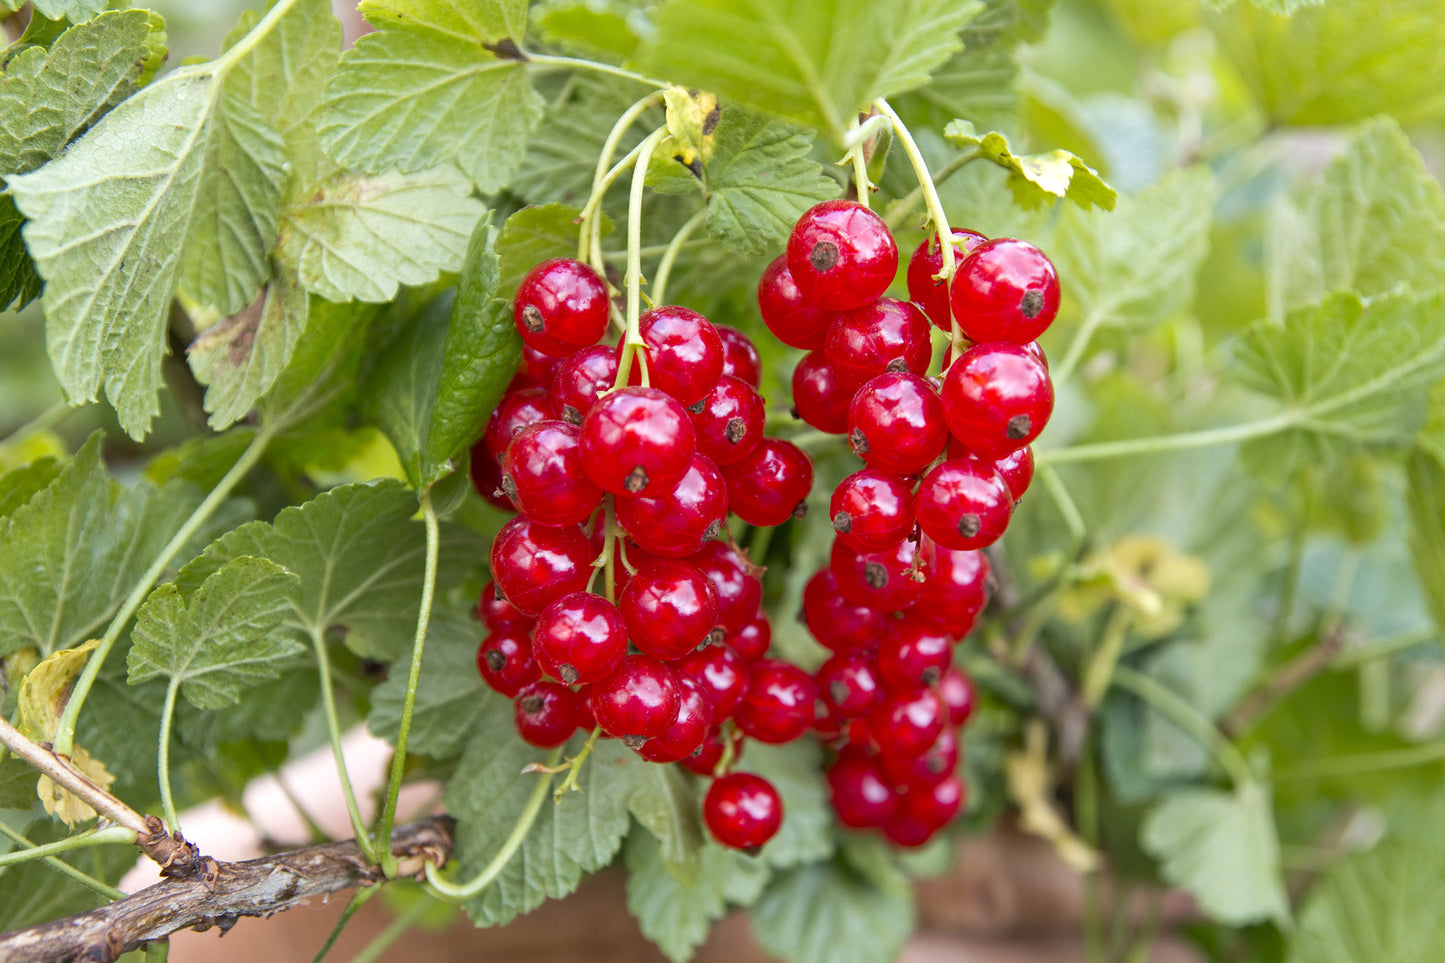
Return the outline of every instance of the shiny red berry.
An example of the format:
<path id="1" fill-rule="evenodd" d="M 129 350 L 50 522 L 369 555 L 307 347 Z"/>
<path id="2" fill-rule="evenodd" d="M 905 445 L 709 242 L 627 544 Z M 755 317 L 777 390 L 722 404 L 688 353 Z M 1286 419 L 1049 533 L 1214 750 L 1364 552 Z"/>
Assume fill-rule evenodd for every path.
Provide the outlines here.
<path id="1" fill-rule="evenodd" d="M 820 697 L 827 708 L 842 719 L 865 716 L 883 697 L 882 684 L 875 661 L 871 658 L 856 654 L 835 654 L 818 669 L 816 681 Z"/>
<path id="2" fill-rule="evenodd" d="M 844 311 L 859 307 L 881 297 L 897 273 L 898 253 L 894 238 L 882 218 L 857 202 L 839 199 L 822 202 L 809 209 L 798 220 L 789 236 L 786 253 L 788 270 L 799 290 L 807 300 L 827 310 Z"/>
<path id="3" fill-rule="evenodd" d="M 533 657 L 528 627 L 509 626 L 494 630 L 482 641 L 477 654 L 477 667 L 484 682 L 492 689 L 505 697 L 512 698 L 524 687 L 541 679 L 541 670 Z"/>
<path id="4" fill-rule="evenodd" d="M 1005 341 L 1020 345 L 1036 340 L 1049 326 L 1057 315 L 1060 299 L 1060 288 L 1054 265 L 1037 247 L 1024 241 L 1007 238 L 998 238 L 977 246 L 960 264 L 950 284 L 951 304 L 964 333 L 975 342 Z"/>
<path id="5" fill-rule="evenodd" d="M 718 604 L 716 592 L 706 574 L 688 562 L 664 560 L 645 565 L 628 581 L 619 598 L 619 608 L 633 643 L 641 652 L 666 661 L 681 658 L 705 643 L 718 623 Z"/>
<path id="6" fill-rule="evenodd" d="M 848 412 L 854 389 L 843 384 L 821 351 L 813 351 L 797 363 L 792 376 L 793 405 L 798 417 L 817 430 L 833 434 L 846 434 Z"/>
<path id="7" fill-rule="evenodd" d="M 514 322 L 524 342 L 542 353 L 555 356 L 564 356 L 598 341 L 606 330 L 609 317 L 609 299 L 605 283 L 590 267 L 574 259 L 556 258 L 541 262 L 528 273 L 519 286 L 514 303 Z"/>
<path id="8" fill-rule="evenodd" d="M 550 385 L 552 394 L 561 419 L 571 424 L 580 426 L 583 418 L 599 398 L 614 386 L 617 374 L 617 361 L 615 349 L 606 345 L 595 345 L 577 352 L 560 361 L 555 370 Z"/>
<path id="9" fill-rule="evenodd" d="M 917 818 L 900 813 L 883 826 L 884 836 L 895 846 L 907 848 L 915 848 L 923 846 L 933 837 L 935 830 Z"/>
<path id="10" fill-rule="evenodd" d="M 972 457 L 945 461 L 930 471 L 921 482 L 917 495 L 919 524 L 925 534 L 941 547 L 959 550 L 980 549 L 994 543 L 1005 532 L 1012 510 L 1012 500 L 1006 483 L 990 463 Z"/>
<path id="11" fill-rule="evenodd" d="M 704 821 L 715 840 L 723 846 L 746 851 L 755 851 L 771 839 L 781 826 L 784 812 L 781 798 L 771 783 L 755 774 L 735 772 L 718 778 L 710 786 L 703 803 Z"/>
<path id="12" fill-rule="evenodd" d="M 728 503 L 734 514 L 747 523 L 756 526 L 778 526 L 793 517 L 802 517 L 808 508 L 806 500 L 812 485 L 813 469 L 811 458 L 793 443 L 775 438 L 765 438 L 754 450 L 723 470 L 727 481 Z"/>
<path id="13" fill-rule="evenodd" d="M 762 585 L 757 575 L 762 571 L 750 563 L 746 556 L 721 540 L 709 543 L 687 560 L 697 567 L 710 581 L 716 593 L 718 602 L 717 622 L 728 635 L 738 632 L 757 616 L 762 597 Z"/>
<path id="14" fill-rule="evenodd" d="M 519 693 L 514 704 L 514 720 L 519 735 L 529 744 L 543 748 L 552 748 L 562 745 L 576 732 L 585 716 L 579 696 L 566 686 L 556 682 L 545 680 L 530 684 Z"/>
<path id="15" fill-rule="evenodd" d="M 842 383 L 855 388 L 870 379 L 886 372 L 902 372 L 922 375 L 929 369 L 932 347 L 929 322 L 913 303 L 890 298 L 884 298 L 854 310 L 838 314 L 829 326 L 824 346 L 824 353 Z"/>
<path id="16" fill-rule="evenodd" d="M 681 686 L 672 670 L 660 661 L 648 655 L 627 655 L 613 674 L 590 686 L 590 704 L 597 722 L 607 733 L 639 746 L 643 739 L 661 734 L 676 721 L 681 699 Z"/>
<path id="17" fill-rule="evenodd" d="M 966 795 L 963 783 L 957 776 L 951 775 L 930 784 L 911 785 L 900 802 L 899 816 L 916 820 L 934 831 L 942 828 L 954 819 L 962 809 Z"/>
<path id="18" fill-rule="evenodd" d="M 761 358 L 755 343 L 745 334 L 733 326 L 719 324 L 714 326 L 723 348 L 723 375 L 735 378 L 756 389 L 760 386 L 761 376 Z"/>
<path id="19" fill-rule="evenodd" d="M 761 395 L 750 385 L 739 379 L 724 375 L 704 399 L 688 409 L 694 428 L 697 451 L 711 459 L 716 465 L 725 466 L 739 461 L 760 444 L 764 436 L 766 405 Z"/>
<path id="20" fill-rule="evenodd" d="M 835 489 L 830 499 L 830 514 L 833 527 L 839 538 L 857 550 L 865 552 L 880 551 L 898 544 L 911 532 L 916 522 L 916 506 L 911 484 L 897 475 L 873 469 L 866 469 L 845 478 Z"/>
<path id="21" fill-rule="evenodd" d="M 1015 503 L 1019 501 L 1030 486 L 1034 473 L 1034 457 L 1031 447 L 1024 447 L 996 461 L 995 468 L 1003 478 Z"/>
<path id="22" fill-rule="evenodd" d="M 735 632 L 728 634 L 725 642 L 740 658 L 749 663 L 754 662 L 766 655 L 771 645 L 771 625 L 766 615 L 760 615 L 747 623 Z"/>
<path id="23" fill-rule="evenodd" d="M 897 474 L 918 474 L 943 452 L 949 436 L 942 405 L 937 392 L 927 379 L 912 374 L 886 373 L 870 380 L 859 389 L 851 403 L 849 413 L 849 441 L 853 449 L 870 467 Z"/>
<path id="24" fill-rule="evenodd" d="M 789 346 L 811 350 L 821 347 L 832 312 L 822 308 L 802 295 L 788 270 L 785 256 L 780 256 L 768 265 L 759 283 L 757 299 L 763 321 L 776 338 Z"/>
<path id="25" fill-rule="evenodd" d="M 907 617 L 894 623 L 880 642 L 877 657 L 877 671 L 890 689 L 904 689 L 920 685 L 936 683 L 952 662 L 953 639 L 936 628 L 914 617 Z"/>
<path id="26" fill-rule="evenodd" d="M 943 269 L 943 254 L 936 230 L 930 233 L 914 252 L 907 266 L 907 285 L 910 299 L 919 306 L 935 325 L 945 331 L 951 330 L 949 287 L 946 282 L 934 278 Z M 966 229 L 953 228 L 952 239 L 955 255 L 955 272 L 967 253 L 988 239 L 983 235 Z"/>
<path id="27" fill-rule="evenodd" d="M 955 729 L 950 725 L 944 727 L 935 743 L 919 757 L 908 759 L 883 754 L 879 759 L 881 770 L 891 785 L 913 788 L 931 786 L 954 775 L 959 761 L 959 744 Z"/>
<path id="28" fill-rule="evenodd" d="M 592 573 L 591 563 L 596 554 L 587 538 L 576 526 L 554 527 L 520 516 L 504 525 L 492 542 L 490 565 L 494 581 L 505 598 L 521 612 L 535 616 L 556 599 L 564 595 L 585 590 Z"/>
<path id="29" fill-rule="evenodd" d="M 561 526 L 579 524 L 589 518 L 600 504 L 604 492 L 583 473 L 578 428 L 558 420 L 550 420 L 529 425 L 514 436 L 503 457 L 501 467 L 501 487 L 518 511 L 544 524 Z"/>
<path id="30" fill-rule="evenodd" d="M 627 650 L 627 629 L 618 608 L 600 596 L 582 591 L 564 596 L 550 604 L 538 617 L 533 633 L 533 652 L 541 668 L 549 675 L 569 685 L 595 682 L 611 674 L 618 666 Z"/>
<path id="31" fill-rule="evenodd" d="M 686 677 L 697 682 L 707 694 L 713 709 L 713 721 L 718 723 L 732 717 L 747 692 L 749 671 L 747 663 L 726 644 L 706 645 L 672 664 L 675 672 L 681 677 Z"/>
<path id="32" fill-rule="evenodd" d="M 672 396 L 685 406 L 701 400 L 713 387 L 723 372 L 723 346 L 715 328 L 704 316 L 687 308 L 675 305 L 664 305 L 645 312 L 640 319 L 640 333 L 644 344 L 630 371 L 629 384 L 642 384 L 642 367 L 645 362 L 650 385 Z M 625 341 L 618 345 L 617 351 L 625 350 Z"/>
<path id="33" fill-rule="evenodd" d="M 827 774 L 833 808 L 840 822 L 845 826 L 856 829 L 880 827 L 890 821 L 897 812 L 898 800 L 883 776 L 876 760 L 857 748 L 850 747 L 842 752 Z"/>
<path id="34" fill-rule="evenodd" d="M 969 451 L 981 457 L 997 459 L 1030 444 L 1044 428 L 1052 412 L 1054 400 L 1053 389 L 1047 369 L 1022 347 L 1000 342 L 990 342 L 976 345 L 963 353 L 947 370 L 941 392 L 945 419 L 952 434 Z"/>
<path id="35" fill-rule="evenodd" d="M 836 653 L 845 654 L 876 648 L 878 641 L 892 620 L 885 612 L 867 605 L 861 605 L 845 598 L 831 569 L 826 568 L 813 575 L 805 587 L 803 597 L 803 618 L 810 632 L 819 643 Z"/>
<path id="36" fill-rule="evenodd" d="M 548 389 L 543 387 L 530 387 L 507 392 L 498 404 L 489 420 L 484 436 L 484 441 L 487 449 L 495 459 L 499 460 L 515 435 L 530 424 L 558 418 L 557 408 Z"/>
<path id="37" fill-rule="evenodd" d="M 722 473 L 705 455 L 695 454 L 687 472 L 671 487 L 650 486 L 647 494 L 617 497 L 615 505 L 619 523 L 644 550 L 663 557 L 679 558 L 692 554 L 721 533 L 728 509 L 728 489 Z"/>
<path id="38" fill-rule="evenodd" d="M 498 461 L 488 448 L 485 438 L 475 442 L 470 451 L 471 480 L 475 490 L 487 502 L 504 511 L 510 512 L 514 510 L 514 506 L 501 489 L 501 475 Z"/>
<path id="39" fill-rule="evenodd" d="M 519 611 L 503 597 L 498 596 L 495 583 L 489 581 L 480 594 L 476 616 L 491 630 L 517 626 L 529 629 L 533 623 L 533 617 Z"/>
<path id="40" fill-rule="evenodd" d="M 808 731 L 814 717 L 817 692 L 813 678 L 796 666 L 781 660 L 761 659 L 750 667 L 748 691 L 736 713 L 737 723 L 747 736 L 766 743 L 785 743 L 798 738 Z"/>
<path id="41" fill-rule="evenodd" d="M 563 359 L 543 353 L 524 343 L 521 352 L 521 364 L 518 371 L 532 383 L 539 386 L 546 387 L 550 385 L 556 369 Z"/>
<path id="42" fill-rule="evenodd" d="M 714 709 L 707 690 L 692 678 L 679 674 L 677 678 L 680 688 L 679 706 L 676 718 L 668 728 L 644 742 L 637 751 L 643 758 L 655 763 L 667 763 L 676 762 L 691 756 L 701 748 L 713 725 Z"/>
<path id="43" fill-rule="evenodd" d="M 835 540 L 830 557 L 830 570 L 835 577 L 840 594 L 855 604 L 867 606 L 886 613 L 907 608 L 915 603 L 924 590 L 933 566 L 934 544 L 925 538 L 918 542 L 910 538 L 887 550 L 876 553 L 859 553 L 840 541 Z"/>
<path id="44" fill-rule="evenodd" d="M 948 708 L 951 726 L 960 726 L 965 725 L 973 713 L 976 705 L 976 696 L 972 680 L 958 668 L 954 667 L 946 671 L 939 681 L 937 687 L 940 697 Z"/>
<path id="45" fill-rule="evenodd" d="M 694 432 L 686 411 L 676 399 L 655 388 L 631 387 L 613 391 L 596 402 L 584 418 L 580 431 L 580 445 L 584 469 L 590 478 L 604 489 L 615 494 L 651 493 L 665 489 L 680 480 L 690 467 L 694 451 Z"/>
<path id="46" fill-rule="evenodd" d="M 727 736 L 715 725 L 695 754 L 680 761 L 681 765 L 690 771 L 703 776 L 714 776 L 725 750 L 724 738 L 731 742 L 733 749 L 733 760 L 740 758 L 745 744 L 742 734 L 735 729 L 730 728 Z"/>
<path id="47" fill-rule="evenodd" d="M 962 639 L 971 629 L 976 618 L 988 601 L 989 562 L 981 551 L 955 550 L 937 547 L 932 572 L 912 611 L 914 616 L 938 627 L 957 639 Z"/>
<path id="48" fill-rule="evenodd" d="M 921 686 L 916 688 L 889 692 L 869 716 L 868 723 L 869 733 L 882 753 L 903 758 L 917 758 L 933 746 L 948 722 L 948 710 L 936 692 L 930 688 Z"/>

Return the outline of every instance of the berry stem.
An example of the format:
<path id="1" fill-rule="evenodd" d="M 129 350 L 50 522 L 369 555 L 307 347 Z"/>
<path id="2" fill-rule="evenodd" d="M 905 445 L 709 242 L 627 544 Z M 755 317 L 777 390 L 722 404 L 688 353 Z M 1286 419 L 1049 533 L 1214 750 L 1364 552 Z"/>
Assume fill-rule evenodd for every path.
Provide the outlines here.
<path id="1" fill-rule="evenodd" d="M 179 831 L 178 817 L 173 802 L 169 769 L 169 747 L 172 721 L 175 709 L 180 677 L 172 676 L 167 687 L 163 705 L 158 738 L 157 775 L 163 813 L 167 828 L 173 835 Z"/>
<path id="2" fill-rule="evenodd" d="M 1087 526 L 1076 503 L 1059 476 L 1056 469 L 1051 466 L 1045 466 L 1038 474 L 1041 481 L 1059 511 L 1075 542 L 1079 543 L 1087 539 Z"/>
<path id="3" fill-rule="evenodd" d="M 849 148 L 847 156 L 852 163 L 855 188 L 858 203 L 866 209 L 871 209 L 872 184 L 868 174 L 865 147 L 866 140 L 861 131 L 861 121 L 855 113 L 850 120 L 849 139 L 855 141 Z"/>
<path id="4" fill-rule="evenodd" d="M 434 861 L 427 861 L 425 868 L 427 882 L 438 897 L 449 901 L 458 902 L 477 895 L 499 875 L 520 847 L 540 812 L 552 782 L 552 775 L 546 775 L 538 780 L 516 824 L 498 852 L 477 877 L 462 885 L 442 879 Z M 563 747 L 558 747 L 549 754 L 545 767 L 556 766 L 562 756 Z"/>
<path id="5" fill-rule="evenodd" d="M 1061 385 L 1071 377 L 1093 337 L 1105 319 L 1105 313 L 1094 309 L 1084 318 L 1070 342 L 1061 361 L 1051 373 L 1056 385 Z"/>
<path id="6" fill-rule="evenodd" d="M 674 263 L 683 245 L 694 231 L 706 220 L 707 212 L 704 207 L 698 211 L 680 227 L 664 251 L 655 273 L 652 295 L 657 304 L 666 304 L 665 293 Z"/>
<path id="7" fill-rule="evenodd" d="M 579 773 L 585 761 L 593 750 L 601 734 L 601 726 L 595 726 L 577 756 L 570 760 L 567 774 L 562 783 L 554 792 L 554 801 L 559 802 L 568 791 L 581 791 L 577 783 Z"/>
<path id="8" fill-rule="evenodd" d="M 404 773 L 409 735 L 413 715 L 426 639 L 434 597 L 439 555 L 439 522 L 428 490 L 420 495 L 420 503 L 426 534 L 426 551 L 422 589 L 409 673 L 385 802 L 375 837 L 383 871 L 389 879 L 395 874 L 396 862 L 386 842 L 390 839 Z"/>
<path id="9" fill-rule="evenodd" d="M 908 194 L 892 203 L 884 217 L 890 229 L 896 232 L 905 223 L 913 208 L 924 196 L 924 188 L 921 184 Z M 964 167 L 983 156 L 980 151 L 972 150 L 960 154 L 933 174 L 931 183 L 935 188 Z"/>
<path id="10" fill-rule="evenodd" d="M 626 332 L 615 385 L 620 387 L 627 384 L 634 358 L 644 345 L 640 332 L 642 274 L 641 269 L 641 235 L 642 205 L 647 171 L 653 152 L 667 132 L 665 127 L 656 130 L 641 142 L 633 153 L 635 165 L 629 198 L 628 219 L 628 258 L 624 283 L 627 301 Z M 643 374 L 645 383 L 647 372 L 644 364 Z"/>
<path id="11" fill-rule="evenodd" d="M 626 79 L 642 84 L 662 89 L 668 87 L 667 83 L 614 65 L 583 59 L 534 53 L 529 51 L 520 52 L 518 59 L 536 66 L 586 70 Z"/>
<path id="12" fill-rule="evenodd" d="M 1125 605 L 1115 604 L 1109 615 L 1097 646 L 1084 671 L 1081 698 L 1084 707 L 1091 711 L 1097 708 L 1108 691 L 1123 650 L 1130 618 L 1130 611 Z"/>
<path id="13" fill-rule="evenodd" d="M 317 662 L 317 667 L 321 688 L 322 705 L 328 728 L 328 735 L 334 761 L 358 847 L 368 861 L 375 862 L 377 858 L 358 805 L 341 744 L 341 733 L 333 687 L 329 655 L 323 627 L 312 627 L 309 636 Z"/>
<path id="14" fill-rule="evenodd" d="M 594 229 L 600 236 L 600 223 L 593 224 L 610 181 L 609 174 L 613 178 L 626 168 L 626 163 L 620 164 L 609 173 L 609 166 L 622 138 L 639 116 L 662 102 L 662 91 L 654 91 L 635 103 L 620 115 L 604 141 L 597 163 L 588 199 L 579 216 L 579 238 L 578 259 L 596 268 L 601 258 L 600 245 L 594 236 Z M 605 272 L 599 270 L 599 274 L 605 279 Z"/>
<path id="15" fill-rule="evenodd" d="M 1302 420 L 1299 412 L 1287 412 L 1264 419 L 1219 428 L 1110 442 L 1080 445 L 1041 451 L 1036 454 L 1036 464 L 1040 466 L 1082 462 L 1183 450 L 1237 443 L 1278 433 L 1293 427 Z"/>
<path id="16" fill-rule="evenodd" d="M 1207 717 L 1203 716 L 1198 710 L 1165 686 L 1146 675 L 1123 665 L 1117 665 L 1113 673 L 1113 683 L 1141 699 L 1191 736 L 1209 751 L 1237 788 L 1254 784 L 1254 776 L 1247 761 L 1239 749 L 1222 734 Z"/>

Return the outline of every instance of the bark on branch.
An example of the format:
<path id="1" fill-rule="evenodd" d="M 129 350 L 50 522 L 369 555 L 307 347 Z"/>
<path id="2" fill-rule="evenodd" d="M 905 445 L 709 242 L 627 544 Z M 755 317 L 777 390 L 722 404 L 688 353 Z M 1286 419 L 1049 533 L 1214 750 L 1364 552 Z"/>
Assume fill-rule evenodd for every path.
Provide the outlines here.
<path id="1" fill-rule="evenodd" d="M 364 859 L 354 841 L 348 840 L 236 863 L 207 861 L 207 871 L 190 877 L 170 877 L 131 896 L 92 911 L 0 935 L 0 959 L 12 963 L 60 963 L 66 961 L 109 963 L 124 953 L 183 929 L 220 927 L 223 933 L 244 916 L 265 917 L 304 904 L 306 899 L 383 881 L 381 870 Z M 391 849 L 398 862 L 398 876 L 416 876 L 428 861 L 444 866 L 453 845 L 453 823 L 448 817 L 436 817 L 396 828 L 391 837 Z"/>

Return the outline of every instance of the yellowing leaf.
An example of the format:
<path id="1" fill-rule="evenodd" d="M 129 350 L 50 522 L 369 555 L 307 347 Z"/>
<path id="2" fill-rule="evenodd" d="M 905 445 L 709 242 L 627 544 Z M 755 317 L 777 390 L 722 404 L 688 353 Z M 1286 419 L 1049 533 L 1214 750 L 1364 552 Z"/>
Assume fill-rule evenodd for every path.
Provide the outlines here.
<path id="1" fill-rule="evenodd" d="M 945 127 L 944 135 L 950 142 L 961 149 L 978 151 L 981 156 L 1010 171 L 1009 186 L 1017 202 L 1027 209 L 1036 208 L 1053 199 L 1069 199 L 1087 210 L 1097 205 L 1107 210 L 1114 209 L 1118 193 L 1098 175 L 1097 171 L 1071 152 L 1060 149 L 1038 154 L 1020 155 L 1013 152 L 1005 135 L 994 130 L 979 135 L 971 121 L 954 120 Z"/>
<path id="2" fill-rule="evenodd" d="M 53 738 L 71 691 L 72 683 L 98 644 L 98 640 L 92 639 L 80 646 L 52 653 L 27 674 L 21 685 L 19 696 L 20 728 L 25 735 L 35 741 L 48 742 Z"/>
<path id="3" fill-rule="evenodd" d="M 55 782 L 47 775 L 41 775 L 37 783 L 37 794 L 47 813 L 58 817 L 69 826 L 95 818 L 97 814 L 89 805 Z M 108 790 L 115 778 L 100 760 L 94 758 L 82 747 L 74 745 L 70 758 L 71 766 L 102 790 Z"/>

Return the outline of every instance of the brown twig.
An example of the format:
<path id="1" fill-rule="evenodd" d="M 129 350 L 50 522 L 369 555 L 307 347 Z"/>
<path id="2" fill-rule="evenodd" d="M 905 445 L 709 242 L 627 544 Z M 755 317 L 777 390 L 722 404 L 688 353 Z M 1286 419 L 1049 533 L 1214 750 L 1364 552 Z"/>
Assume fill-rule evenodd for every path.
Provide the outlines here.
<path id="1" fill-rule="evenodd" d="M 1221 729 L 1231 737 L 1236 737 L 1247 730 L 1270 709 L 1292 692 L 1324 670 L 1342 652 L 1345 642 L 1345 633 L 1337 629 L 1326 635 L 1314 645 L 1283 666 L 1251 694 L 1222 722 Z"/>
<path id="2" fill-rule="evenodd" d="M 236 863 L 209 861 L 208 872 L 185 878 L 170 878 L 107 906 L 0 936 L 0 958 L 10 963 L 53 963 L 75 960 L 109 963 L 123 954 L 187 928 L 204 930 L 217 925 L 224 933 L 242 917 L 265 917 L 303 904 L 309 898 L 385 881 L 380 869 L 366 860 L 353 840 L 348 840 Z M 435 817 L 395 829 L 391 838 L 391 850 L 398 863 L 398 876 L 417 876 L 428 862 L 443 865 L 451 853 L 454 825 L 448 817 Z"/>

